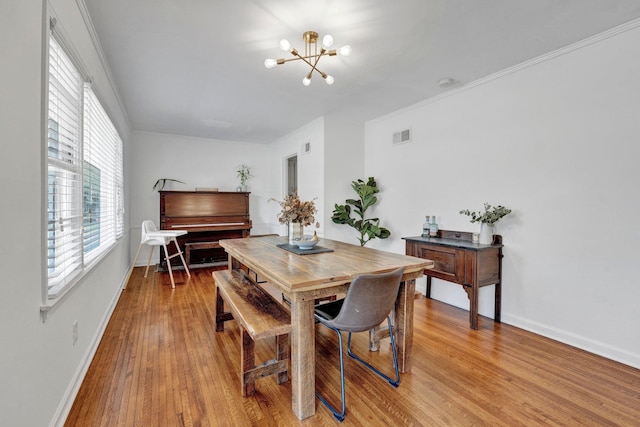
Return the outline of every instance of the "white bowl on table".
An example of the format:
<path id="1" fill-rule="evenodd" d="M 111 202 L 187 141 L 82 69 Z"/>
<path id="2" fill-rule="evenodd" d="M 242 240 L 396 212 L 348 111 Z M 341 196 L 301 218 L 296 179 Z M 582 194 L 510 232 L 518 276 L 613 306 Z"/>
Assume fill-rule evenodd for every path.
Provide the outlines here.
<path id="1" fill-rule="evenodd" d="M 301 238 L 297 239 L 294 241 L 294 245 L 298 246 L 299 249 L 304 250 L 308 250 L 313 248 L 318 242 L 318 241 L 317 237 L 313 236 L 304 236 Z"/>

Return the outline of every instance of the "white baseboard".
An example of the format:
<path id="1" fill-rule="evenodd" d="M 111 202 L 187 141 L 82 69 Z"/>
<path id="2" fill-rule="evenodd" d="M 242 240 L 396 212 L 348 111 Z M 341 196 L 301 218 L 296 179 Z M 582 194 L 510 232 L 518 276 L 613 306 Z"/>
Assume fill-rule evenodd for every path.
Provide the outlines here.
<path id="1" fill-rule="evenodd" d="M 99 327 L 94 334 L 87 350 L 76 370 L 50 424 L 50 427 L 63 427 L 90 365 L 97 350 L 99 344 L 118 301 L 121 293 L 127 282 L 130 274 L 130 268 L 126 273 L 123 281 L 120 287 L 115 288 L 116 290 L 112 300 L 99 325 Z"/>
<path id="2" fill-rule="evenodd" d="M 583 350 L 624 364 L 632 367 L 640 369 L 640 355 L 579 335 L 549 325 L 536 322 L 505 312 L 504 305 L 501 315 L 502 322 Z M 432 286 L 432 298 L 465 310 L 469 310 L 469 302 L 464 292 L 451 285 L 435 279 Z M 479 314 L 488 318 L 493 318 L 493 289 L 483 295 L 481 287 Z M 426 280 L 417 279 L 416 288 L 420 290 L 426 289 Z"/>
<path id="3" fill-rule="evenodd" d="M 501 321 L 528 331 L 578 348 L 586 351 L 621 363 L 636 368 L 640 369 L 640 355 L 597 341 L 546 325 L 531 321 L 517 316 L 509 315 L 503 312 Z"/>

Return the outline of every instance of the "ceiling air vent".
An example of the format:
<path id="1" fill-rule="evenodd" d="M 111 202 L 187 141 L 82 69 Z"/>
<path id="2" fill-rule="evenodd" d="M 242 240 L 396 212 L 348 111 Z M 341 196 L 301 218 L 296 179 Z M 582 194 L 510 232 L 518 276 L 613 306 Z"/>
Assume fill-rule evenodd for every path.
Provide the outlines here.
<path id="1" fill-rule="evenodd" d="M 393 144 L 400 144 L 407 143 L 411 141 L 411 129 L 407 129 L 402 131 L 394 133 L 393 136 Z"/>

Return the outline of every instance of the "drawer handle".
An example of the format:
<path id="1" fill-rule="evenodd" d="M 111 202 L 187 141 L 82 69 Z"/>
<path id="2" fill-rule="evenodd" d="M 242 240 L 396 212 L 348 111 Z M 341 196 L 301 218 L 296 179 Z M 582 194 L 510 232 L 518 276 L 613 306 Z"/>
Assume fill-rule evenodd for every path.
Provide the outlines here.
<path id="1" fill-rule="evenodd" d="M 455 235 L 456 238 L 460 238 L 461 237 L 461 233 L 460 232 L 456 232 Z"/>

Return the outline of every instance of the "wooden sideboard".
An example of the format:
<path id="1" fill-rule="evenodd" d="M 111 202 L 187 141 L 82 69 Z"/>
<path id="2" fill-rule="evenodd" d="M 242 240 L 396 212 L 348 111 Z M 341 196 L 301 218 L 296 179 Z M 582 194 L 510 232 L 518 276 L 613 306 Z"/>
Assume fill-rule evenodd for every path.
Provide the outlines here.
<path id="1" fill-rule="evenodd" d="M 195 266 L 224 265 L 228 262 L 227 253 L 218 245 L 221 239 L 243 238 L 248 236 L 252 225 L 249 212 L 249 192 L 170 191 L 160 191 L 160 230 L 187 230 L 187 234 L 178 238 L 178 244 L 188 260 L 189 267 Z M 166 261 L 161 256 L 161 268 L 166 268 Z"/>
<path id="2" fill-rule="evenodd" d="M 432 260 L 435 264 L 434 268 L 423 271 L 427 278 L 426 297 L 431 298 L 431 283 L 432 277 L 462 285 L 470 301 L 469 319 L 471 329 L 478 329 L 478 296 L 479 288 L 490 285 L 495 285 L 494 292 L 495 301 L 494 310 L 494 321 L 500 322 L 501 309 L 502 247 L 502 236 L 494 235 L 493 244 L 489 245 L 472 242 L 472 233 L 446 230 L 440 230 L 437 237 L 403 237 L 406 242 L 406 254 Z"/>

